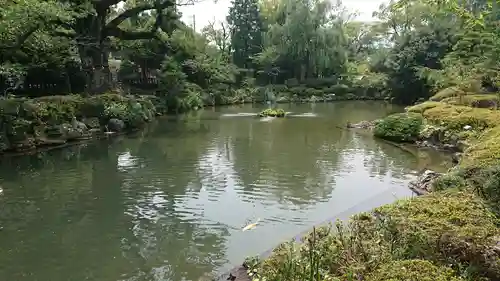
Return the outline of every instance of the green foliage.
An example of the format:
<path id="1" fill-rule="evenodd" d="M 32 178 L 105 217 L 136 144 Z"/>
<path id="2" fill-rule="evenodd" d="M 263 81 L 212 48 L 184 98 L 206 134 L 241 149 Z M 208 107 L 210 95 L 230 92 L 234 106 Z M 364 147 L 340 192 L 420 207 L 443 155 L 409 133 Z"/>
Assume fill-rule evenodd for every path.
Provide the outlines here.
<path id="1" fill-rule="evenodd" d="M 286 112 L 282 109 L 274 108 L 276 109 L 273 109 L 269 108 L 259 113 L 259 116 L 262 117 L 285 117 Z"/>
<path id="2" fill-rule="evenodd" d="M 500 142 L 498 141 L 500 138 L 500 127 L 497 126 L 484 132 L 465 152 L 462 160 L 460 166 L 467 169 L 482 168 L 497 164 L 500 157 Z"/>
<path id="3" fill-rule="evenodd" d="M 148 97 L 127 97 L 115 94 L 103 94 L 85 98 L 79 95 L 59 96 L 51 96 L 34 99 L 0 99 L 0 152 L 16 149 L 19 145 L 23 147 L 27 145 L 31 148 L 37 145 L 43 145 L 45 140 L 54 136 L 64 141 L 78 136 L 83 137 L 88 132 L 73 132 L 79 128 L 73 122 L 79 120 L 93 120 L 93 127 L 100 127 L 100 124 L 105 125 L 112 117 L 124 121 L 127 129 L 132 130 L 140 127 L 152 119 L 157 112 L 156 108 Z"/>
<path id="4" fill-rule="evenodd" d="M 408 142 L 415 141 L 418 137 L 423 124 L 423 120 L 422 116 L 418 114 L 406 113 L 400 113 L 391 115 L 377 122 L 374 129 L 374 136 L 393 141 L 400 142 Z"/>
<path id="5" fill-rule="evenodd" d="M 254 0 L 233 0 L 227 19 L 229 26 L 231 36 L 230 40 L 233 51 L 233 61 L 238 67 L 250 69 L 253 68 L 252 57 L 259 53 L 262 47 L 262 31 L 263 29 L 261 16 L 259 10 L 258 1 Z"/>
<path id="6" fill-rule="evenodd" d="M 461 174 L 455 173 L 448 173 L 443 175 L 438 178 L 432 183 L 432 187 L 434 191 L 440 191 L 448 189 L 464 189 L 468 186 L 466 181 Z"/>

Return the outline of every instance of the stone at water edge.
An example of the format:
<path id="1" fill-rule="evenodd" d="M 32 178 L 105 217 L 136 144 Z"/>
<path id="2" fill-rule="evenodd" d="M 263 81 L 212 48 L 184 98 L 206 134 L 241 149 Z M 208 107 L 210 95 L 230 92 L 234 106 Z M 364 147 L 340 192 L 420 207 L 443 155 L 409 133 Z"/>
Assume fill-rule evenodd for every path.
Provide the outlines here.
<path id="1" fill-rule="evenodd" d="M 111 118 L 108 122 L 107 126 L 109 131 L 118 132 L 120 132 L 124 130 L 125 129 L 125 125 L 124 121 L 121 120 L 116 118 Z"/>
<path id="2" fill-rule="evenodd" d="M 432 191 L 432 183 L 442 174 L 431 170 L 425 170 L 415 181 L 411 181 L 409 184 L 409 188 L 413 191 L 419 195 L 422 195 L 428 193 Z"/>
<path id="3" fill-rule="evenodd" d="M 361 121 L 361 122 L 353 124 L 349 122 L 347 123 L 346 127 L 348 128 L 365 129 L 369 129 L 374 127 L 375 125 L 375 121 Z"/>

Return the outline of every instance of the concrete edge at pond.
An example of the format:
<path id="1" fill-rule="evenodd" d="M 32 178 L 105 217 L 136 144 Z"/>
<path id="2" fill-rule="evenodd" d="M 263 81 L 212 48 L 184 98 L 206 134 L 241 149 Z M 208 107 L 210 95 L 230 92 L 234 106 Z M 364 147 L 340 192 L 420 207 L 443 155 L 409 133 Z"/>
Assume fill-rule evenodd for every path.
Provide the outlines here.
<path id="1" fill-rule="evenodd" d="M 409 188 L 402 188 L 400 189 L 389 189 L 379 193 L 346 210 L 343 211 L 320 223 L 319 223 L 307 230 L 295 235 L 291 239 L 298 243 L 301 243 L 301 238 L 305 236 L 307 233 L 311 232 L 314 227 L 319 227 L 328 225 L 330 223 L 334 223 L 338 220 L 346 221 L 353 215 L 364 212 L 368 212 L 378 207 L 395 202 L 397 200 L 407 198 L 411 198 L 418 195 Z M 228 272 L 221 274 L 211 280 L 214 281 L 222 281 L 226 280 L 239 281 L 251 281 L 251 279 L 248 275 L 244 263 L 235 267 Z M 259 255 L 260 258 L 264 259 L 270 256 L 274 248 L 272 248 Z"/>

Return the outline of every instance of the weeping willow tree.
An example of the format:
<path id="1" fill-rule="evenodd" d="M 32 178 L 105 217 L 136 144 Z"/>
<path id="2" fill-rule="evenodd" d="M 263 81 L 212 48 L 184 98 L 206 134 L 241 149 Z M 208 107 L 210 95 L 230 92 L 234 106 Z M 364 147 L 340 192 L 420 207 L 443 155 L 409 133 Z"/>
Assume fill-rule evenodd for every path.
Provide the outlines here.
<path id="1" fill-rule="evenodd" d="M 339 12 L 340 5 L 332 5 L 331 1 L 317 0 L 302 0 L 298 1 L 288 0 L 275 1 L 271 0 L 261 3 L 266 32 L 264 38 L 264 47 L 262 52 L 254 58 L 262 66 L 266 74 L 277 76 L 281 79 L 289 79 L 294 78 L 300 81 L 310 78 L 333 76 L 340 76 L 346 72 L 347 57 L 346 42 L 343 30 L 346 20 L 343 14 Z"/>

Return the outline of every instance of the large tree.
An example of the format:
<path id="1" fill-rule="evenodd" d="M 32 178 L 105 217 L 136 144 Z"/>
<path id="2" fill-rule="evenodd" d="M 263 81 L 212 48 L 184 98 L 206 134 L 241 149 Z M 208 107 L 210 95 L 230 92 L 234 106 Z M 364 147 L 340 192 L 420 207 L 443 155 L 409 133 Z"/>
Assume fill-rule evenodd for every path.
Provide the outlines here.
<path id="1" fill-rule="evenodd" d="M 227 20 L 230 27 L 231 37 L 231 44 L 233 52 L 233 62 L 239 67 L 249 69 L 254 67 L 252 57 L 259 53 L 262 49 L 262 21 L 259 10 L 259 5 L 257 0 L 233 0 L 232 3 Z"/>
<path id="2" fill-rule="evenodd" d="M 42 29 L 52 35 L 63 36 L 72 40 L 76 43 L 77 51 L 87 78 L 87 92 L 98 93 L 110 88 L 111 82 L 108 60 L 111 44 L 111 38 L 117 38 L 121 40 L 127 40 L 150 39 L 158 36 L 158 30 L 170 34 L 175 28 L 175 23 L 178 17 L 176 10 L 176 0 L 147 0 L 141 1 L 129 0 L 125 1 L 119 0 L 61 0 L 57 3 L 53 0 L 41 3 L 33 0 L 24 0 L 12 6 L 31 8 L 35 16 L 33 20 L 17 21 L 19 25 L 15 26 L 18 32 L 12 33 L 14 37 L 12 48 L 17 48 L 26 42 L 30 37 L 35 35 Z M 155 18 L 154 23 L 150 24 L 147 29 L 132 29 L 122 24 L 127 20 L 145 13 L 154 12 Z M 56 9 L 42 8 L 36 6 L 53 4 Z M 116 5 L 122 3 L 122 9 L 116 9 Z"/>

